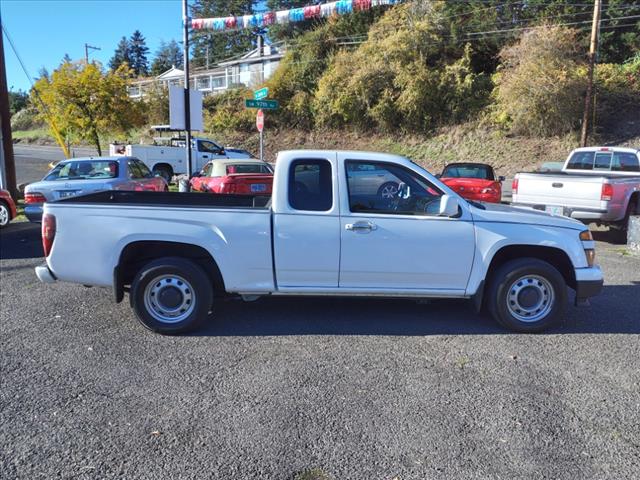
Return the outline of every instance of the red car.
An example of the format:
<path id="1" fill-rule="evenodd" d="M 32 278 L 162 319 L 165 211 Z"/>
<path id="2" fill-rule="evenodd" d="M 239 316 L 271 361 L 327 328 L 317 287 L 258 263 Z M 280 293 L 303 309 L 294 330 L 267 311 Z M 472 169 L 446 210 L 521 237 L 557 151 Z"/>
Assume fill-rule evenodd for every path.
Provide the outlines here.
<path id="1" fill-rule="evenodd" d="M 252 159 L 221 159 L 212 161 L 205 165 L 202 171 L 195 175 L 190 182 L 192 191 L 208 192 L 218 194 L 265 195 L 272 195 L 273 169 L 268 163 Z"/>
<path id="2" fill-rule="evenodd" d="M 5 190 L 0 190 L 0 228 L 5 227 L 12 219 L 16 217 L 17 213 L 15 204 L 9 192 Z"/>
<path id="3" fill-rule="evenodd" d="M 453 163 L 446 166 L 441 175 L 438 176 L 440 180 L 463 197 L 472 200 L 493 203 L 501 203 L 502 189 L 501 183 L 505 178 L 501 176 L 496 178 L 493 168 L 490 165 L 478 163 Z"/>

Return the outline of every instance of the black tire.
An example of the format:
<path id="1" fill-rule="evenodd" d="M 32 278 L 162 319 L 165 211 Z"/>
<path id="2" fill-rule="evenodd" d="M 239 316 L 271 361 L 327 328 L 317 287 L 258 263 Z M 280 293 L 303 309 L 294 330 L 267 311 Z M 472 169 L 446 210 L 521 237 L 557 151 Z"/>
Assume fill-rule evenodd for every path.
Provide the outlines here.
<path id="1" fill-rule="evenodd" d="M 395 182 L 386 182 L 380 186 L 377 192 L 377 196 L 383 199 L 387 200 L 395 198 L 397 194 L 399 188 L 399 184 Z M 388 192 L 393 189 L 393 194 L 392 192 L 390 197 L 387 193 Z"/>
<path id="2" fill-rule="evenodd" d="M 637 212 L 636 200 L 632 199 L 627 206 L 624 218 L 619 225 L 609 228 L 610 234 L 614 243 L 618 244 L 622 244 L 626 245 L 628 241 L 628 228 L 630 216 Z"/>
<path id="3" fill-rule="evenodd" d="M 172 172 L 171 168 L 164 166 L 154 166 L 153 171 L 152 170 L 153 175 L 159 175 L 168 183 L 166 184 L 170 184 L 173 176 L 173 172 Z"/>
<path id="4" fill-rule="evenodd" d="M 210 279 L 202 269 L 189 259 L 170 257 L 165 257 L 148 262 L 136 275 L 132 283 L 130 295 L 130 301 L 138 319 L 148 329 L 163 334 L 176 334 L 191 331 L 198 327 L 207 317 L 213 303 L 213 289 Z M 174 317 L 170 318 L 169 312 L 172 307 L 176 309 Z"/>
<path id="5" fill-rule="evenodd" d="M 523 258 L 510 261 L 501 266 L 491 277 L 486 298 L 486 304 L 491 315 L 501 326 L 517 332 L 532 333 L 544 331 L 558 322 L 563 315 L 567 301 L 567 289 L 565 280 L 558 270 L 547 262 L 534 258 Z M 530 314 L 525 308 L 519 309 L 524 306 L 533 309 Z M 528 319 L 522 320 L 528 315 Z M 539 306 L 539 310 L 534 310 Z"/>
<path id="6" fill-rule="evenodd" d="M 11 220 L 11 213 L 8 206 L 4 201 L 0 201 L 0 228 L 2 228 L 8 225 Z"/>

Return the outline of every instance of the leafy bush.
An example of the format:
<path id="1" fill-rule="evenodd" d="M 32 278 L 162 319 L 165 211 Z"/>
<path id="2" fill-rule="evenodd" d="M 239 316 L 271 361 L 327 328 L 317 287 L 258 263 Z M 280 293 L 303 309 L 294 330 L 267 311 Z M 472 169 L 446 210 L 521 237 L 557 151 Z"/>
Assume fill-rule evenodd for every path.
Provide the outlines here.
<path id="1" fill-rule="evenodd" d="M 11 126 L 12 130 L 29 130 L 42 128 L 44 125 L 42 121 L 38 117 L 38 112 L 33 108 L 26 107 L 20 110 L 11 116 Z"/>
<path id="2" fill-rule="evenodd" d="M 497 85 L 494 93 L 497 103 L 496 116 L 515 133 L 530 136 L 546 136 L 559 135 L 570 131 L 578 125 L 582 115 L 584 92 L 586 84 L 580 67 L 584 63 L 577 47 L 576 31 L 562 27 L 545 27 L 525 32 L 517 43 L 502 50 L 500 54 L 502 65 L 495 79 Z"/>
<path id="3" fill-rule="evenodd" d="M 250 110 L 245 107 L 245 98 L 252 98 L 252 91 L 245 88 L 239 89 L 228 90 L 220 94 L 211 95 L 206 97 L 203 103 L 203 108 L 205 111 L 205 129 L 209 132 L 222 132 L 232 130 L 249 132 L 255 130 L 255 110 Z"/>

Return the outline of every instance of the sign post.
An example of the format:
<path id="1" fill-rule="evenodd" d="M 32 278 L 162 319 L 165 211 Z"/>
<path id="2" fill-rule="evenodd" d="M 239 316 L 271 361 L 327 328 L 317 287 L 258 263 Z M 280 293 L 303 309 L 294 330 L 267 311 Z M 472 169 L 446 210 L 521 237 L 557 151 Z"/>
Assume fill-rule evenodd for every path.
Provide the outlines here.
<path id="1" fill-rule="evenodd" d="M 263 140 L 264 120 L 264 113 L 262 109 L 258 109 L 256 117 L 256 127 L 260 134 L 259 159 L 264 162 L 264 150 L 263 146 L 264 144 Z"/>

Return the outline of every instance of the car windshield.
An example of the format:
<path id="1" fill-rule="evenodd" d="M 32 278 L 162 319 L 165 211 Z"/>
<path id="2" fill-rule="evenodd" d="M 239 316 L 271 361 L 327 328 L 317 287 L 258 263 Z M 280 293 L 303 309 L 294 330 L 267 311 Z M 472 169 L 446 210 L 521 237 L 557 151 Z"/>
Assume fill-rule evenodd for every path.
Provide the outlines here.
<path id="1" fill-rule="evenodd" d="M 106 160 L 83 160 L 79 161 L 72 161 L 62 162 L 55 166 L 53 170 L 44 178 L 45 181 L 66 180 L 101 179 L 102 178 L 116 178 L 118 175 L 118 162 Z"/>
<path id="2" fill-rule="evenodd" d="M 226 174 L 251 174 L 266 173 L 264 174 L 272 173 L 270 166 L 266 164 L 232 164 L 226 166 Z"/>
<path id="3" fill-rule="evenodd" d="M 493 176 L 488 166 L 484 165 L 473 165 L 470 164 L 466 165 L 451 165 L 446 167 L 442 173 L 442 177 L 449 178 L 470 178 L 492 180 Z"/>

